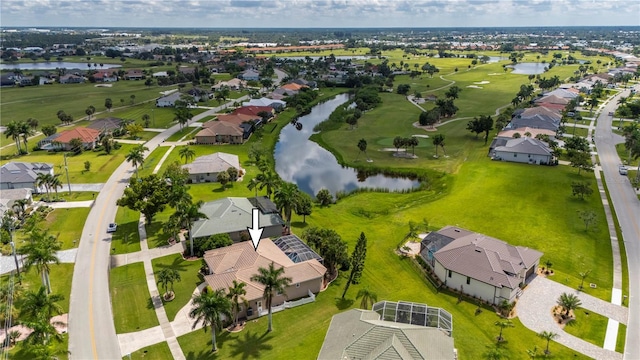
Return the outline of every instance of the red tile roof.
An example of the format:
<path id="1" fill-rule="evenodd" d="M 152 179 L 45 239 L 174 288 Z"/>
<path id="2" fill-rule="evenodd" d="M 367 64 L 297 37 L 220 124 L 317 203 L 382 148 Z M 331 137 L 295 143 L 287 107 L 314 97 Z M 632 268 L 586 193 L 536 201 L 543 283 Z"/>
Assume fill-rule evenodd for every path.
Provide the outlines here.
<path id="1" fill-rule="evenodd" d="M 257 114 L 263 111 L 269 113 L 273 113 L 274 111 L 275 110 L 271 107 L 267 106 L 245 106 L 238 108 L 233 111 L 232 114 L 243 114 L 245 115 L 260 116 Z"/>
<path id="2" fill-rule="evenodd" d="M 100 131 L 94 129 L 86 128 L 75 128 L 75 129 L 64 131 L 54 140 L 61 143 L 69 143 L 72 139 L 79 138 L 81 139 L 83 143 L 87 143 L 95 141 L 99 138 Z"/>

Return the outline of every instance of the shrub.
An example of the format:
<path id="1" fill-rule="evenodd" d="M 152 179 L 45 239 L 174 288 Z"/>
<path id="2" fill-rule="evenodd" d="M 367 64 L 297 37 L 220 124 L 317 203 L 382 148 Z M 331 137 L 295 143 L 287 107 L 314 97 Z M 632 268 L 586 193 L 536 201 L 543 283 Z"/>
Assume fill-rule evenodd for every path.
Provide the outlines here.
<path id="1" fill-rule="evenodd" d="M 213 235 L 208 238 L 204 240 L 198 241 L 194 241 L 194 254 L 198 257 L 202 257 L 206 251 L 222 247 L 229 246 L 233 244 L 232 240 L 228 234 L 224 233 L 225 234 L 219 234 Z"/>

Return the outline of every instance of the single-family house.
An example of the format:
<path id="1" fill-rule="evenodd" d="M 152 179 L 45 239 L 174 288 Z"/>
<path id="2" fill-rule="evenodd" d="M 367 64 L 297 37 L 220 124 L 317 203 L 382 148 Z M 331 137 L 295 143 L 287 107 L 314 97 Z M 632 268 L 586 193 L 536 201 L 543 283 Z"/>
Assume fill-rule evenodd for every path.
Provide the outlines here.
<path id="1" fill-rule="evenodd" d="M 546 135 L 550 137 L 555 138 L 556 134 L 553 130 L 524 127 L 522 128 L 513 129 L 505 130 L 500 132 L 497 137 L 502 138 L 506 138 L 508 139 L 517 137 L 516 134 L 520 135 L 519 137 L 527 136 L 533 138 L 537 138 L 538 135 Z"/>
<path id="2" fill-rule="evenodd" d="M 420 256 L 434 271 L 435 275 L 447 286 L 454 289 L 462 289 L 463 292 L 494 304 L 499 304 L 505 300 L 511 304 L 519 295 L 522 286 L 532 280 L 536 273 L 542 253 L 536 250 L 520 246 L 514 246 L 500 240 L 454 226 L 448 226 L 440 230 L 432 232 L 421 241 Z"/>
<path id="3" fill-rule="evenodd" d="M 189 90 L 188 90 L 187 94 L 188 94 L 192 97 L 195 102 L 206 101 L 208 98 L 208 92 L 204 90 L 199 88 L 194 87 Z"/>
<path id="4" fill-rule="evenodd" d="M 59 149 L 67 151 L 72 150 L 71 144 L 70 144 L 73 139 L 79 138 L 82 142 L 84 149 L 94 149 L 99 141 L 101 131 L 96 129 L 80 127 L 74 129 L 63 131 L 63 132 L 54 134 L 46 138 L 39 142 L 40 148 L 46 150 Z"/>
<path id="5" fill-rule="evenodd" d="M 541 165 L 554 165 L 555 163 L 552 151 L 546 143 L 540 140 L 533 138 L 524 136 L 519 138 L 505 138 L 499 137 L 495 138 L 490 147 L 490 151 L 489 155 L 492 159 L 510 162 L 514 162 Z"/>
<path id="6" fill-rule="evenodd" d="M 260 79 L 260 73 L 252 69 L 248 69 L 239 74 L 238 77 L 239 78 L 246 81 L 259 81 Z"/>
<path id="7" fill-rule="evenodd" d="M 168 77 L 168 73 L 165 71 L 159 71 L 161 72 L 156 72 L 151 75 L 156 78 L 161 77 L 163 78 Z"/>
<path id="8" fill-rule="evenodd" d="M 294 82 L 293 82 L 280 86 L 279 88 L 291 91 L 292 92 L 295 94 L 297 94 L 300 90 L 304 88 L 308 88 L 308 86 L 306 85 L 301 85 Z"/>
<path id="9" fill-rule="evenodd" d="M 73 74 L 66 74 L 61 76 L 60 75 L 59 80 L 58 80 L 60 84 L 71 84 L 84 83 L 85 79 L 83 76 L 81 76 Z"/>
<path id="10" fill-rule="evenodd" d="M 125 73 L 124 78 L 126 80 L 141 80 L 145 78 L 145 76 L 144 72 L 140 69 L 130 69 Z"/>
<path id="11" fill-rule="evenodd" d="M 178 68 L 178 71 L 183 74 L 187 75 L 188 74 L 195 74 L 195 68 L 192 67 L 182 66 Z"/>
<path id="12" fill-rule="evenodd" d="M 263 97 L 259 99 L 252 99 L 242 104 L 244 106 L 265 106 L 270 107 L 277 111 L 281 111 L 286 105 L 286 102 L 281 100 L 272 99 L 265 97 Z"/>
<path id="13" fill-rule="evenodd" d="M 174 107 L 176 102 L 176 101 L 181 100 L 182 93 L 178 92 L 174 92 L 170 94 L 169 94 L 157 99 L 156 102 L 156 106 L 159 107 Z"/>
<path id="14" fill-rule="evenodd" d="M 113 82 L 117 82 L 118 80 L 117 74 L 114 72 L 104 71 L 100 70 L 102 71 L 98 71 L 91 75 L 97 83 L 98 82 L 104 83 Z"/>
<path id="15" fill-rule="evenodd" d="M 98 130 L 101 134 L 110 133 L 117 129 L 121 128 L 123 125 L 123 119 L 111 117 L 96 119 L 91 121 L 87 128 Z"/>
<path id="16" fill-rule="evenodd" d="M 558 95 L 546 95 L 542 97 L 535 100 L 536 106 L 541 106 L 553 110 L 561 112 L 565 109 L 570 100 L 566 98 L 557 96 Z"/>
<path id="17" fill-rule="evenodd" d="M 438 308 L 433 308 L 426 305 L 406 302 L 391 302 L 385 301 L 374 304 L 373 310 L 354 309 L 333 315 L 317 360 L 350 360 L 363 359 L 396 360 L 418 359 L 429 360 L 452 360 L 457 359 L 452 335 L 437 326 L 431 326 L 430 321 L 432 316 L 437 324 L 446 313 L 451 317 L 445 310 Z"/>
<path id="18" fill-rule="evenodd" d="M 255 127 L 261 125 L 262 121 L 262 117 L 255 115 L 241 114 L 243 113 L 236 114 L 233 113 L 229 114 L 220 115 L 217 117 L 217 121 L 226 123 L 234 125 L 242 129 L 243 133 L 243 138 L 248 139 L 250 135 L 253 131 Z M 204 124 L 203 123 L 203 127 L 208 127 L 208 122 Z"/>
<path id="19" fill-rule="evenodd" d="M 210 121 L 202 125 L 203 129 L 198 132 L 195 136 L 196 144 L 244 144 L 244 130 L 238 126 L 234 124 L 217 121 Z"/>
<path id="20" fill-rule="evenodd" d="M 275 268 L 284 268 L 284 276 L 292 279 L 291 284 L 285 288 L 284 292 L 276 294 L 272 299 L 272 308 L 284 308 L 284 302 L 308 297 L 312 298 L 324 288 L 324 276 L 326 269 L 320 257 L 295 235 L 292 235 L 273 240 L 264 237 L 260 242 L 256 250 L 251 241 L 245 241 L 229 246 L 207 251 L 203 257 L 208 269 L 208 275 L 204 276 L 207 283 L 213 290 L 222 289 L 226 291 L 232 285 L 234 281 L 247 283 L 245 296 L 246 304 L 242 304 L 238 313 L 239 319 L 252 319 L 267 314 L 266 301 L 263 297 L 264 291 L 264 285 L 251 280 L 252 275 L 258 274 L 258 268 L 267 268 L 273 263 Z M 291 256 L 285 253 L 285 248 L 295 248 L 299 256 Z"/>
<path id="21" fill-rule="evenodd" d="M 266 120 L 273 118 L 275 112 L 273 108 L 268 106 L 259 106 L 251 105 L 249 106 L 243 106 L 235 109 L 232 114 L 236 115 L 240 114 L 258 117 L 262 118 L 261 113 L 266 113 Z"/>
<path id="22" fill-rule="evenodd" d="M 31 204 L 33 200 L 31 188 L 18 188 L 14 189 L 3 189 L 0 193 L 0 219 L 4 216 L 5 212 L 14 208 L 14 206 L 18 206 L 17 201 L 20 200 L 26 200 L 27 204 Z"/>
<path id="23" fill-rule="evenodd" d="M 521 112 L 516 114 L 511 120 L 510 124 L 507 127 L 507 129 L 512 129 L 525 127 L 547 129 L 554 131 L 557 131 L 561 123 L 562 116 L 559 112 L 540 106 L 538 107 L 528 108 Z"/>
<path id="24" fill-rule="evenodd" d="M 244 197 L 229 197 L 205 203 L 200 207 L 200 212 L 208 217 L 205 219 L 197 220 L 192 227 L 192 236 L 194 239 L 207 238 L 213 235 L 227 233 L 236 242 L 248 239 L 248 233 L 247 228 L 252 227 L 252 208 L 259 208 L 259 226 L 264 229 L 261 238 L 282 236 L 284 223 L 274 203 L 266 197 L 242 198 Z"/>
<path id="25" fill-rule="evenodd" d="M 216 84 L 211 87 L 211 90 L 218 90 L 224 88 L 228 88 L 231 90 L 239 90 L 244 89 L 247 85 L 246 81 L 241 79 L 235 78 L 228 81 L 222 81 Z"/>
<path id="26" fill-rule="evenodd" d="M 189 179 L 192 183 L 213 182 L 217 182 L 217 177 L 220 172 L 224 172 L 231 167 L 236 168 L 239 172 L 241 169 L 238 155 L 219 152 L 214 153 L 214 154 L 202 156 L 197 158 L 191 163 L 183 165 L 181 167 L 189 172 Z"/>
<path id="27" fill-rule="evenodd" d="M 36 184 L 36 179 L 40 173 L 54 175 L 53 164 L 45 163 L 10 162 L 0 166 L 0 189 L 19 189 L 23 188 L 32 189 L 33 191 L 40 192 Z"/>
<path id="28" fill-rule="evenodd" d="M 292 83 L 296 83 L 296 84 L 305 86 L 310 88 L 313 89 L 317 88 L 317 82 L 315 81 L 311 81 L 299 78 L 297 79 L 292 80 Z"/>

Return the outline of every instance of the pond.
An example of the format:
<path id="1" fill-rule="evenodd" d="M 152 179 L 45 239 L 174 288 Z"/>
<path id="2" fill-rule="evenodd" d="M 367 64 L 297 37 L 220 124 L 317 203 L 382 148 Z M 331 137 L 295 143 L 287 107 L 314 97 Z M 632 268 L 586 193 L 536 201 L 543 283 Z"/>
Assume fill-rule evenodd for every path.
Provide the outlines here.
<path id="1" fill-rule="evenodd" d="M 101 69 L 118 68 L 122 65 L 114 64 L 104 64 L 104 62 L 102 67 L 98 62 L 98 67 L 96 68 L 92 65 L 95 63 L 91 63 L 91 67 L 87 66 L 88 63 L 76 62 L 59 62 L 47 62 L 25 63 L 17 63 L 13 64 L 9 63 L 4 63 L 0 64 L 0 70 L 9 70 L 13 69 L 30 70 L 54 70 L 57 68 L 75 69 L 86 70 L 92 69 L 96 70 Z"/>
<path id="2" fill-rule="evenodd" d="M 543 63 L 519 63 L 514 65 L 508 65 L 507 67 L 513 68 L 512 74 L 516 74 L 535 75 L 544 73 L 545 69 L 549 64 Z"/>
<path id="3" fill-rule="evenodd" d="M 327 119 L 336 108 L 348 101 L 348 95 L 343 94 L 323 103 L 316 105 L 308 115 L 303 116 L 298 119 L 298 127 L 290 124 L 283 128 L 275 150 L 276 171 L 283 180 L 297 184 L 301 190 L 313 196 L 321 189 L 326 188 L 334 195 L 338 192 L 350 192 L 360 188 L 384 188 L 393 191 L 404 190 L 419 187 L 419 181 L 405 178 L 399 178 L 377 175 L 359 179 L 358 173 L 355 169 L 341 166 L 330 152 L 308 139 L 313 133 L 315 125 Z M 354 139 L 354 148 L 358 139 Z"/>

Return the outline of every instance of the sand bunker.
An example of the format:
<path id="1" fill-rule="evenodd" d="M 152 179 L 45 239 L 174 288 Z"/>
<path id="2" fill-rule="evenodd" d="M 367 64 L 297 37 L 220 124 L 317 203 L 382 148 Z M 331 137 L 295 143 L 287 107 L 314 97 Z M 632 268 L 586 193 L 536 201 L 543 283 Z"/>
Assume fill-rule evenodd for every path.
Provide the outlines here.
<path id="1" fill-rule="evenodd" d="M 481 89 L 484 88 L 476 85 L 475 85 L 468 85 L 467 88 L 470 88 Z"/>
<path id="2" fill-rule="evenodd" d="M 474 82 L 474 84 L 479 85 L 483 85 L 491 83 L 488 81 L 481 81 L 479 82 Z"/>
<path id="3" fill-rule="evenodd" d="M 113 86 L 112 84 L 98 84 L 94 86 L 97 87 L 109 87 L 109 88 Z"/>
<path id="4" fill-rule="evenodd" d="M 503 75 L 503 73 L 491 73 L 487 75 L 491 76 L 494 76 Z"/>
<path id="5" fill-rule="evenodd" d="M 415 134 L 411 136 L 422 138 L 429 138 L 429 136 L 427 135 L 418 134 Z"/>

